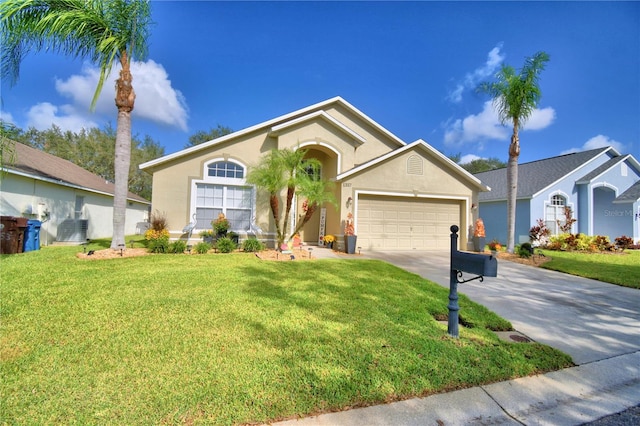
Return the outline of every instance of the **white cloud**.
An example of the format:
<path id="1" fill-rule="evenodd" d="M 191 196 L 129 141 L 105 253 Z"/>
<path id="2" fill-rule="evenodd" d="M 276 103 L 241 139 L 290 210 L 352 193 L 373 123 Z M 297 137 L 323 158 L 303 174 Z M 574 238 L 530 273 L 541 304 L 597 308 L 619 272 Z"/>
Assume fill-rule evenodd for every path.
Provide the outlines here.
<path id="1" fill-rule="evenodd" d="M 447 97 L 447 99 L 454 103 L 458 103 L 461 102 L 464 90 L 475 88 L 481 80 L 493 75 L 497 69 L 505 59 L 505 55 L 501 53 L 502 43 L 500 43 L 488 53 L 486 62 L 480 67 L 471 72 L 466 74 L 463 80 L 457 84 L 455 89 L 451 91 Z"/>
<path id="2" fill-rule="evenodd" d="M 561 152 L 560 156 L 561 155 L 601 148 L 610 146 L 614 148 L 618 152 L 622 153 L 626 150 L 626 146 L 622 143 L 612 139 L 607 136 L 603 135 L 598 135 L 593 137 L 587 141 L 579 148 L 572 148 Z"/>
<path id="3" fill-rule="evenodd" d="M 55 125 L 64 131 L 80 132 L 83 129 L 88 129 L 94 127 L 99 127 L 96 123 L 76 111 L 74 107 L 69 105 L 65 105 L 58 107 L 47 102 L 42 102 L 30 108 L 27 114 L 27 127 L 33 127 L 39 130 L 46 130 Z"/>
<path id="4" fill-rule="evenodd" d="M 547 107 L 542 109 L 534 109 L 531 115 L 522 126 L 522 131 L 529 130 L 540 130 L 545 128 L 552 124 L 555 119 L 556 115 L 555 111 L 552 107 Z"/>
<path id="5" fill-rule="evenodd" d="M 0 110 L 0 119 L 5 122 L 8 123 L 12 123 L 10 124 L 16 125 L 15 121 L 12 115 L 8 112 Z"/>
<path id="6" fill-rule="evenodd" d="M 508 139 L 510 133 L 508 129 L 500 124 L 499 120 L 491 101 L 487 101 L 484 105 L 483 111 L 476 115 L 470 115 L 462 119 L 457 119 L 445 130 L 444 141 L 445 145 L 451 147 L 458 147 L 466 143 L 475 143 L 484 141 L 488 139 L 494 139 L 501 140 Z"/>
<path id="7" fill-rule="evenodd" d="M 131 67 L 134 90 L 136 94 L 135 106 L 132 115 L 162 124 L 176 127 L 182 130 L 187 130 L 188 111 L 185 100 L 181 92 L 173 88 L 164 67 L 156 62 L 150 60 L 146 62 L 132 62 Z M 80 74 L 72 76 L 65 80 L 56 79 L 56 89 L 60 94 L 73 100 L 74 104 L 86 110 L 89 109 L 99 77 L 99 70 L 92 66 L 84 66 Z M 114 101 L 115 95 L 115 82 L 119 75 L 121 67 L 118 63 L 112 70 L 104 85 L 96 106 L 96 113 L 103 115 L 116 115 L 116 109 Z"/>
<path id="8" fill-rule="evenodd" d="M 445 125 L 445 129 L 444 142 L 446 146 L 453 147 L 459 147 L 467 143 L 472 143 L 479 144 L 481 148 L 483 142 L 487 140 L 509 140 L 512 132 L 511 126 L 505 126 L 501 124 L 499 118 L 492 101 L 486 101 L 483 106 L 483 110 L 477 115 L 470 115 L 462 119 L 457 119 L 451 124 Z M 520 131 L 533 130 L 541 130 L 551 125 L 555 118 L 555 110 L 550 107 L 542 109 L 535 109 Z"/>
<path id="9" fill-rule="evenodd" d="M 462 156 L 460 160 L 459 164 L 467 164 L 473 162 L 471 161 L 482 159 L 480 158 L 483 158 L 473 154 L 467 154 L 463 156 Z"/>

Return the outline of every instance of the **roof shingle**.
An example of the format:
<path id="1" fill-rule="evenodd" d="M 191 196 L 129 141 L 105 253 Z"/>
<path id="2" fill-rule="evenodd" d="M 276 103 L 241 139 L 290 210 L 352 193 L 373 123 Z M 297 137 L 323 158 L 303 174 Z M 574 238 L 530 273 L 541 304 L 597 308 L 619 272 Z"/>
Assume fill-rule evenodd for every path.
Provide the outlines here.
<path id="1" fill-rule="evenodd" d="M 610 147 L 568 154 L 518 165 L 518 179 L 517 198 L 528 198 L 574 171 L 602 153 L 610 149 Z M 479 201 L 493 201 L 507 199 L 506 176 L 506 168 L 494 170 L 475 174 L 482 182 L 492 188 L 491 192 L 484 192 L 479 194 Z"/>
<path id="2" fill-rule="evenodd" d="M 57 182 L 64 185 L 75 186 L 94 192 L 104 193 L 113 196 L 115 187 L 113 183 L 108 181 L 69 161 L 17 142 L 14 143 L 15 157 L 12 162 L 8 162 L 8 158 L 3 159 L 4 168 L 8 171 L 20 172 L 33 177 Z M 129 192 L 128 199 L 140 202 L 149 203 L 147 200 L 133 193 Z"/>

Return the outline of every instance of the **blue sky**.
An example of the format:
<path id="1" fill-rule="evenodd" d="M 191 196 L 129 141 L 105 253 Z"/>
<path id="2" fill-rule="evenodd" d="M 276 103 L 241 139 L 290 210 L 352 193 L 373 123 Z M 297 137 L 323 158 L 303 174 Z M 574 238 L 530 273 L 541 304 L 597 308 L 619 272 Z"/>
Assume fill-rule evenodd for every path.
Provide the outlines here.
<path id="1" fill-rule="evenodd" d="M 611 144 L 619 151 L 640 157 L 640 2 L 272 2 L 154 1 L 151 6 L 154 19 L 148 61 L 133 66 L 136 107 L 133 114 L 133 132 L 142 137 L 147 134 L 165 147 L 166 154 L 181 150 L 194 132 L 222 125 L 239 130 L 339 95 L 407 143 L 420 138 L 447 155 L 460 153 L 465 159 L 493 157 L 506 161 L 511 127 L 499 125 L 488 98 L 473 91 L 479 82 L 490 79 L 504 62 L 520 69 L 526 57 L 543 50 L 552 57 L 541 77 L 542 101 L 521 133 L 521 163 Z M 54 124 L 70 130 L 116 123 L 113 84 L 106 84 L 95 113 L 88 110 L 98 72 L 90 63 L 51 54 L 30 54 L 22 64 L 19 82 L 13 87 L 2 81 L 2 118 L 26 129 L 29 125 L 43 130 Z"/>

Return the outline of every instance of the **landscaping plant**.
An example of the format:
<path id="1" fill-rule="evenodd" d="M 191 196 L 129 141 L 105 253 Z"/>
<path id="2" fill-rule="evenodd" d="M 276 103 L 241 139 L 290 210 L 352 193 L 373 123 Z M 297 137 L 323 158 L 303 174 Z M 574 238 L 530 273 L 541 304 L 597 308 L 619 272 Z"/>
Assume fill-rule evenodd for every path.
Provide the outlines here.
<path id="1" fill-rule="evenodd" d="M 198 254 L 205 254 L 211 249 L 211 245 L 209 243 L 203 242 L 199 242 L 194 246 L 193 250 Z"/>
<path id="2" fill-rule="evenodd" d="M 216 242 L 216 249 L 221 253 L 230 253 L 236 249 L 237 247 L 234 241 L 231 239 L 227 237 L 221 237 L 223 238 L 219 238 Z"/>
<path id="3" fill-rule="evenodd" d="M 265 249 L 265 245 L 255 237 L 249 237 L 249 238 L 243 241 L 242 244 L 242 250 L 245 252 L 257 252 L 261 251 Z"/>

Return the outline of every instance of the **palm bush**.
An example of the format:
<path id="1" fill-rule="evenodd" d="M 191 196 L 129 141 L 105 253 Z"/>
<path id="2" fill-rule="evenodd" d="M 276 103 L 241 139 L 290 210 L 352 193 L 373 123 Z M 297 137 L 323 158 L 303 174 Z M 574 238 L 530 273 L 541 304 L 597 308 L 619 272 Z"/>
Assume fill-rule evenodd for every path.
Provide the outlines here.
<path id="1" fill-rule="evenodd" d="M 242 246 L 242 250 L 245 252 L 256 252 L 261 251 L 265 249 L 265 245 L 255 237 L 251 237 L 243 241 Z"/>
<path id="2" fill-rule="evenodd" d="M 235 250 L 237 247 L 233 240 L 230 240 L 232 239 L 226 237 L 222 237 L 217 240 L 216 244 L 216 248 L 219 252 L 224 253 L 229 253 Z"/>

